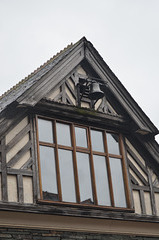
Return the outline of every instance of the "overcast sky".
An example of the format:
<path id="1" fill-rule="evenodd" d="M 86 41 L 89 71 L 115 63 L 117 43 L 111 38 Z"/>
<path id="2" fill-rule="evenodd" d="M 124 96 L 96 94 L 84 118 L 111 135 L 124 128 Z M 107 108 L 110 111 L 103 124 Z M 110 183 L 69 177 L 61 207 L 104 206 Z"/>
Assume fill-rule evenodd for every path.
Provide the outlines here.
<path id="1" fill-rule="evenodd" d="M 99 52 L 106 62 L 130 93 L 156 126 L 159 128 L 159 106 L 158 108 L 159 97 L 159 0 L 0 0 L 0 76 L 1 82 L 0 95 L 10 88 L 37 68 L 66 46 L 72 42 L 74 43 L 84 36 L 90 41 Z M 157 139 L 159 143 L 159 137 Z"/>

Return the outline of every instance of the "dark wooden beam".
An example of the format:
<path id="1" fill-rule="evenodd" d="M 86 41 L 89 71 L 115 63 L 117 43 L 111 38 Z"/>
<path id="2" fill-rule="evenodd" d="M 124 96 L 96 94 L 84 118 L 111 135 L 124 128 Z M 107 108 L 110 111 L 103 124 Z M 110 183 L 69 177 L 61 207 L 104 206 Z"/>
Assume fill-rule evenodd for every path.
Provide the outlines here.
<path id="1" fill-rule="evenodd" d="M 1 167 L 2 173 L 1 171 L 2 177 L 1 175 L 2 187 L 2 200 L 4 201 L 8 201 L 8 194 L 7 179 L 7 169 L 6 158 L 5 143 L 5 136 L 1 141 L 2 151 L 1 155 L 2 161 Z"/>
<path id="2" fill-rule="evenodd" d="M 17 177 L 17 182 L 18 196 L 18 201 L 19 203 L 23 203 L 24 202 L 23 195 L 23 179 L 22 174 L 18 174 Z"/>
<path id="3" fill-rule="evenodd" d="M 103 127 L 106 127 L 111 129 L 112 130 L 114 129 L 118 131 L 118 132 L 122 130 L 127 132 L 129 128 L 128 123 L 123 117 L 109 114 L 101 113 L 97 111 L 79 107 L 66 105 L 67 104 L 55 103 L 54 101 L 46 100 L 48 99 L 43 99 L 32 109 L 34 113 L 41 114 L 53 117 L 54 116 L 61 118 L 74 121 L 80 123 L 80 122 L 85 124 L 88 123 L 88 125 L 93 124 Z"/>
<path id="4" fill-rule="evenodd" d="M 75 207 L 71 206 L 67 206 L 63 204 L 56 204 L 52 205 L 45 203 L 39 202 L 38 204 L 34 205 L 14 203 L 1 203 L 0 208 L 0 210 L 18 212 L 32 213 L 41 214 L 53 215 L 66 216 L 80 217 L 91 218 L 119 220 L 124 221 L 126 220 L 131 221 L 144 222 L 159 223 L 159 217 L 134 214 L 133 212 L 124 212 L 116 209 L 112 210 L 108 209 L 97 209 L 90 207 L 79 207 L 75 206 Z"/>

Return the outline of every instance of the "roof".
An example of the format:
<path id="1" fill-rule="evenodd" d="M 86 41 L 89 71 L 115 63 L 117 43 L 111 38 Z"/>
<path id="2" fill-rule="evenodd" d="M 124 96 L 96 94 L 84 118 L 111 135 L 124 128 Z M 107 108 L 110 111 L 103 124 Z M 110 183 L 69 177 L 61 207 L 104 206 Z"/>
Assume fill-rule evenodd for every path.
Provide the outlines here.
<path id="1" fill-rule="evenodd" d="M 13 102 L 25 91 L 33 85 L 44 75 L 52 68 L 62 59 L 72 51 L 77 44 L 85 38 L 82 38 L 82 39 L 74 44 L 72 43 L 59 52 L 57 53 L 47 61 L 39 67 L 26 77 L 20 81 L 10 89 L 4 93 L 0 96 L 0 112 L 2 112 L 9 104 Z"/>
<path id="2" fill-rule="evenodd" d="M 120 81 L 111 70 L 107 64 L 106 64 L 101 56 L 91 43 L 84 37 L 77 42 L 78 43 L 68 45 L 68 46 L 48 60 L 47 62 L 42 65 L 24 79 L 14 86 L 0 97 L 0 113 L 8 107 L 12 103 L 16 101 L 20 104 L 27 104 L 33 106 L 40 100 L 39 94 L 37 92 L 34 94 L 35 88 L 38 84 L 44 85 L 41 80 L 48 72 L 55 68 L 56 64 L 58 66 L 60 62 L 73 54 L 73 52 L 77 52 L 81 48 L 83 48 L 83 56 L 80 58 L 81 60 L 85 58 L 90 64 L 94 64 L 93 67 L 97 69 L 95 65 L 99 64 L 103 71 L 99 71 L 99 76 L 101 73 L 101 78 L 105 80 L 105 84 L 109 80 L 109 87 L 112 92 L 119 100 L 125 109 L 128 113 L 139 126 L 139 129 L 148 131 L 155 135 L 158 133 L 158 130 L 151 121 L 134 100 L 129 93 L 125 88 Z M 33 95 L 35 95 L 34 99 L 31 99 Z M 41 94 L 41 99 L 43 96 Z"/>

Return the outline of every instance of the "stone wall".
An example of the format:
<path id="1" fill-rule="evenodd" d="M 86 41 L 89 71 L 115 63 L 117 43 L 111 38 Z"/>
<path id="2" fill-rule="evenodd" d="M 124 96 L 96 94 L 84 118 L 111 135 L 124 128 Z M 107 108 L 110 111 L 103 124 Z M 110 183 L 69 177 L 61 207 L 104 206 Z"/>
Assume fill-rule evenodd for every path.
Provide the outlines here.
<path id="1" fill-rule="evenodd" d="M 6 228 L 0 228 L 0 239 L 7 240 L 17 239 L 20 240 L 30 240 L 28 239 L 35 240 L 158 240 L 159 238 L 157 237 L 132 236 L 120 235 L 97 234 L 93 233 L 70 232 L 62 232 L 50 230 L 46 230 L 26 229 Z"/>

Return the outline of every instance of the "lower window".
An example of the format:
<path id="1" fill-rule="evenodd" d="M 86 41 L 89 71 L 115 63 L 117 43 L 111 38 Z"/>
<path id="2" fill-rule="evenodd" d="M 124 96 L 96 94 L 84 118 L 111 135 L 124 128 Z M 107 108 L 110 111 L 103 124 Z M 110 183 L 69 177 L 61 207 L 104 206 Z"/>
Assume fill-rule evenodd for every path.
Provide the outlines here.
<path id="1" fill-rule="evenodd" d="M 37 120 L 37 128 L 39 168 L 40 184 L 41 200 L 44 200 L 56 202 L 74 203 L 90 205 L 95 205 L 113 207 L 129 208 L 130 204 L 128 194 L 128 188 L 125 164 L 123 156 L 123 145 L 121 135 L 103 130 L 93 128 L 55 120 L 46 119 L 39 117 Z"/>

